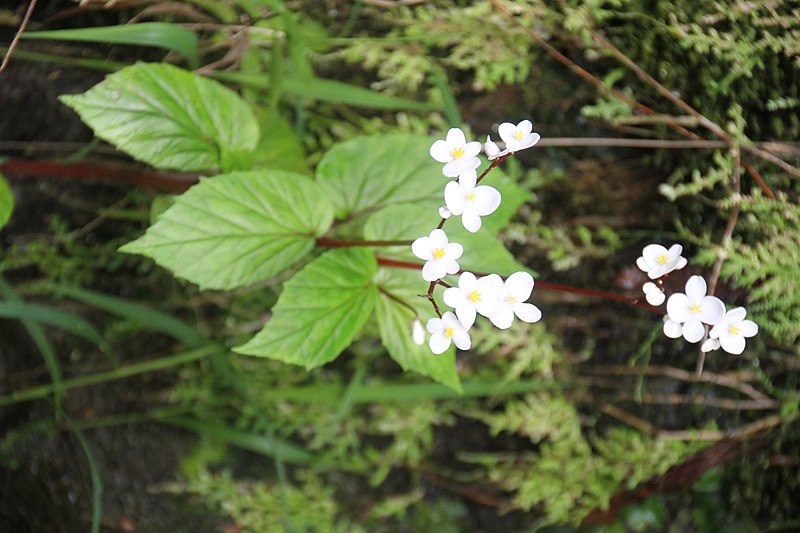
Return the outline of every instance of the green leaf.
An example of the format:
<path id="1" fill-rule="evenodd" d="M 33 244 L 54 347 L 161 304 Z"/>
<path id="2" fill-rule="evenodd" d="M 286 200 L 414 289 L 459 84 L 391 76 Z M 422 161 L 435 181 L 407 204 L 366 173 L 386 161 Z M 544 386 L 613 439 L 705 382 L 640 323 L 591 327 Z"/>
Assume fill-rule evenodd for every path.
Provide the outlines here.
<path id="1" fill-rule="evenodd" d="M 433 310 L 429 302 L 418 295 L 424 288 L 419 272 L 394 269 L 380 268 L 375 278 L 375 282 L 381 290 L 376 310 L 376 315 L 380 333 L 383 343 L 392 358 L 406 371 L 412 371 L 428 376 L 458 392 L 462 392 L 460 380 L 455 367 L 455 348 L 451 346 L 446 352 L 440 355 L 434 355 L 426 343 L 420 346 L 414 343 L 412 337 L 412 321 L 418 316 L 424 326 L 428 318 L 433 317 Z M 399 299 L 409 305 L 400 304 L 395 298 Z"/>
<path id="2" fill-rule="evenodd" d="M 96 135 L 137 159 L 157 167 L 185 171 L 232 170 L 247 167 L 251 153 L 259 137 L 258 126 L 249 108 L 237 94 L 216 82 L 167 64 L 137 63 L 111 75 L 88 91 L 79 95 L 61 95 L 61 101 L 73 108 L 94 131 Z"/>
<path id="3" fill-rule="evenodd" d="M 0 230 L 6 225 L 10 218 L 14 207 L 14 198 L 10 187 L 4 176 L 0 173 Z"/>
<path id="4" fill-rule="evenodd" d="M 143 254 L 150 257 L 179 276 L 198 284 L 201 288 L 228 289 L 249 284 L 275 275 L 289 268 L 313 249 L 317 238 L 326 232 L 332 221 L 332 207 L 310 179 L 299 174 L 280 171 L 262 172 L 253 171 L 226 174 L 203 180 L 176 199 L 175 204 L 162 214 L 144 236 L 119 248 L 122 252 Z"/>
<path id="5" fill-rule="evenodd" d="M 253 168 L 267 168 L 284 170 L 301 173 L 310 176 L 311 172 L 305 159 L 305 155 L 302 146 L 298 140 L 293 129 L 286 119 L 281 116 L 277 111 L 270 109 L 259 109 L 256 113 L 261 133 L 261 137 L 254 152 L 253 161 Z"/>
<path id="6" fill-rule="evenodd" d="M 197 44 L 197 36 L 193 31 L 174 24 L 162 22 L 144 22 L 146 23 L 129 24 L 114 26 L 56 30 L 23 33 L 21 38 L 104 43 L 156 47 L 177 52 L 185 58 L 191 68 L 196 68 L 199 63 Z"/>
<path id="7" fill-rule="evenodd" d="M 303 366 L 309 369 L 322 365 L 334 359 L 349 345 L 371 315 L 379 293 L 371 280 L 377 269 L 377 263 L 371 251 L 361 248 L 343 248 L 328 251 L 306 266 L 284 285 L 284 289 L 273 311 L 273 316 L 264 328 L 250 341 L 234 349 L 238 353 L 271 358 Z"/>
<path id="8" fill-rule="evenodd" d="M 403 134 L 393 134 L 356 138 L 334 146 L 324 155 L 317 168 L 318 181 L 328 186 L 338 219 L 400 202 L 415 202 L 442 196 L 447 179 L 442 174 L 440 165 L 429 156 L 429 148 L 433 142 L 432 138 Z"/>

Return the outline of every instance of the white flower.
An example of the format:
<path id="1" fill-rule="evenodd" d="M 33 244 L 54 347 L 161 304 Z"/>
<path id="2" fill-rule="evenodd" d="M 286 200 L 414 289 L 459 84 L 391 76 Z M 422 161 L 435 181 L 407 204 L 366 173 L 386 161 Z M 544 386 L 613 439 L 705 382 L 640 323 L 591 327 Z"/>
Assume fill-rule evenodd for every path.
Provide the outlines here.
<path id="1" fill-rule="evenodd" d="M 450 210 L 443 206 L 441 207 L 440 207 L 438 211 L 440 216 L 442 219 L 446 219 L 450 217 L 452 215 L 451 214 Z"/>
<path id="2" fill-rule="evenodd" d="M 668 315 L 663 318 L 664 323 L 663 330 L 666 336 L 670 338 L 678 338 L 682 336 L 683 332 L 683 327 L 680 323 L 670 319 Z"/>
<path id="3" fill-rule="evenodd" d="M 529 148 L 536 144 L 540 139 L 540 134 L 532 132 L 532 123 L 528 120 L 524 120 L 517 125 L 507 122 L 499 125 L 498 132 L 502 140 L 505 142 L 507 151 L 513 153 L 517 151 Z"/>
<path id="4" fill-rule="evenodd" d="M 533 304 L 525 303 L 530 296 L 534 285 L 534 281 L 531 275 L 525 272 L 516 272 L 506 279 L 505 284 L 497 274 L 486 276 L 493 283 L 493 291 L 498 299 L 497 309 L 488 317 L 495 326 L 501 329 L 508 329 L 511 325 L 515 315 L 524 322 L 533 323 L 541 319 L 542 315 L 541 311 Z"/>
<path id="5" fill-rule="evenodd" d="M 662 289 L 654 283 L 650 282 L 646 282 L 642 288 L 646 299 L 649 304 L 655 306 L 662 305 L 666 298 Z"/>
<path id="6" fill-rule="evenodd" d="M 681 335 L 689 342 L 694 343 L 699 341 L 704 336 L 705 330 L 703 323 L 710 325 L 716 325 L 722 318 L 725 313 L 725 306 L 721 300 L 713 296 L 706 296 L 707 284 L 701 276 L 691 276 L 686 284 L 686 294 L 678 293 L 671 295 L 667 303 L 667 311 L 670 321 L 681 325 Z M 677 329 L 668 322 L 665 322 L 664 331 L 667 336 L 676 338 L 675 333 Z"/>
<path id="7" fill-rule="evenodd" d="M 652 244 L 647 246 L 643 249 L 642 256 L 637 259 L 636 263 L 639 269 L 648 274 L 650 279 L 656 279 L 662 277 L 670 272 L 684 268 L 687 263 L 687 259 L 681 256 L 682 246 L 678 244 L 671 246 L 669 250 L 662 246 L 657 244 Z"/>
<path id="8" fill-rule="evenodd" d="M 721 345 L 719 339 L 709 338 L 701 345 L 701 351 L 705 353 L 719 349 Z"/>
<path id="9" fill-rule="evenodd" d="M 469 272 L 465 272 L 460 275 L 457 287 L 451 287 L 446 289 L 443 294 L 443 298 L 446 305 L 455 308 L 455 312 L 460 322 L 468 328 L 475 324 L 476 312 L 488 318 L 496 312 L 499 303 L 495 294 L 492 280 L 489 276 L 476 279 L 475 275 Z"/>
<path id="10" fill-rule="evenodd" d="M 505 151 L 501 152 L 497 144 L 492 141 L 489 135 L 487 135 L 486 143 L 484 145 L 484 149 L 487 156 L 489 160 L 493 160 L 498 158 L 508 153 Z"/>
<path id="11" fill-rule="evenodd" d="M 467 143 L 465 136 L 462 130 L 458 128 L 451 128 L 448 132 L 445 140 L 438 140 L 434 142 L 429 151 L 431 156 L 437 161 L 441 163 L 445 163 L 443 170 L 443 174 L 448 177 L 456 177 L 462 173 L 470 170 L 474 170 L 480 166 L 480 161 L 476 156 L 481 152 L 481 144 L 476 141 Z"/>
<path id="12" fill-rule="evenodd" d="M 425 332 L 421 323 L 420 320 L 415 318 L 412 323 L 412 338 L 414 343 L 418 345 L 423 345 L 425 341 Z"/>
<path id="13" fill-rule="evenodd" d="M 416 239 L 412 244 L 412 251 L 417 257 L 426 261 L 422 269 L 422 278 L 430 282 L 441 279 L 447 274 L 454 274 L 458 272 L 459 266 L 456 260 L 460 258 L 463 253 L 463 245 L 456 243 L 448 243 L 448 239 L 443 229 L 434 229 L 429 236 Z"/>
<path id="14" fill-rule="evenodd" d="M 750 320 L 745 320 L 746 311 L 743 307 L 738 307 L 727 312 L 711 330 L 709 335 L 713 339 L 718 339 L 722 349 L 731 354 L 737 355 L 743 353 L 745 346 L 745 338 L 754 337 L 758 332 L 758 327 L 756 323 Z"/>
<path id="15" fill-rule="evenodd" d="M 477 176 L 476 171 L 472 170 L 461 174 L 457 182 L 451 181 L 445 186 L 444 197 L 448 209 L 453 214 L 462 216 L 462 223 L 467 230 L 474 233 L 481 227 L 481 216 L 485 216 L 494 212 L 501 203 L 501 194 L 492 187 L 483 185 L 476 186 Z"/>
<path id="16" fill-rule="evenodd" d="M 467 328 L 465 328 L 452 312 L 445 312 L 441 319 L 437 318 L 433 318 L 428 321 L 426 327 L 431 334 L 429 345 L 432 352 L 437 355 L 447 351 L 452 341 L 460 350 L 466 350 L 470 348 L 471 344 L 471 340 Z"/>

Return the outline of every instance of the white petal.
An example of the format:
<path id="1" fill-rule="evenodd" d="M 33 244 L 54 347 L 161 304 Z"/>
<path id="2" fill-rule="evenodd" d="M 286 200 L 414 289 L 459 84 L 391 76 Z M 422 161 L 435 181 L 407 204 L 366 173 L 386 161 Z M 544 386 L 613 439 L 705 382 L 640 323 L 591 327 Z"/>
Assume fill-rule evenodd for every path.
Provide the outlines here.
<path id="1" fill-rule="evenodd" d="M 691 315 L 689 308 L 689 301 L 686 295 L 682 293 L 676 293 L 671 295 L 667 302 L 667 312 L 670 319 L 678 323 L 682 323 L 690 319 Z"/>
<path id="2" fill-rule="evenodd" d="M 454 260 L 448 259 L 443 260 L 445 265 L 444 267 L 447 274 L 457 274 L 460 269 L 459 264 Z"/>
<path id="3" fill-rule="evenodd" d="M 448 239 L 446 233 L 441 229 L 433 229 L 429 235 L 430 242 L 430 246 L 432 249 L 439 248 L 444 248 L 448 243 Z"/>
<path id="4" fill-rule="evenodd" d="M 533 126 L 531 121 L 526 119 L 522 121 L 517 125 L 516 130 L 520 130 L 524 135 L 528 135 L 532 132 L 532 128 Z"/>
<path id="5" fill-rule="evenodd" d="M 657 285 L 655 283 L 651 282 L 647 282 L 643 284 L 642 289 L 645 294 L 649 294 L 651 292 L 661 292 Z"/>
<path id="6" fill-rule="evenodd" d="M 648 303 L 653 306 L 659 306 L 664 303 L 666 297 L 664 293 L 660 292 L 657 288 L 655 291 L 650 292 L 645 295 L 645 297 Z"/>
<path id="7" fill-rule="evenodd" d="M 481 143 L 476 141 L 468 142 L 464 147 L 464 158 L 473 158 L 477 156 L 481 151 Z"/>
<path id="8" fill-rule="evenodd" d="M 475 289 L 477 284 L 477 280 L 474 274 L 470 272 L 464 272 L 460 275 L 458 283 L 458 287 L 462 292 L 463 294 L 467 295 Z"/>
<path id="9" fill-rule="evenodd" d="M 441 163 L 446 163 L 454 159 L 446 142 L 442 140 L 436 140 L 430 148 L 429 152 L 432 158 Z"/>
<path id="10" fill-rule="evenodd" d="M 686 284 L 686 295 L 690 302 L 700 302 L 705 295 L 706 295 L 707 287 L 705 280 L 700 276 L 691 276 Z"/>
<path id="11" fill-rule="evenodd" d="M 462 350 L 466 350 L 470 349 L 471 345 L 471 340 L 469 334 L 465 329 L 461 329 L 454 332 L 452 340 L 458 348 Z"/>
<path id="12" fill-rule="evenodd" d="M 452 308 L 456 308 L 460 305 L 466 300 L 467 300 L 467 296 L 460 289 L 456 287 L 450 287 L 446 288 L 443 294 L 443 300 L 446 305 Z"/>
<path id="13" fill-rule="evenodd" d="M 645 246 L 642 252 L 642 256 L 647 265 L 652 269 L 654 266 L 659 265 L 658 258 L 662 256 L 668 256 L 668 250 L 664 247 L 660 245 L 656 244 L 651 244 L 646 246 Z"/>
<path id="14" fill-rule="evenodd" d="M 683 324 L 683 338 L 689 342 L 695 343 L 702 339 L 705 333 L 705 328 L 699 319 L 695 318 L 692 318 Z"/>
<path id="15" fill-rule="evenodd" d="M 443 278 L 447 273 L 447 266 L 443 260 L 428 260 L 423 266 L 422 271 L 422 276 L 425 281 L 432 282 Z"/>
<path id="16" fill-rule="evenodd" d="M 521 320 L 528 323 L 533 323 L 537 322 L 542 318 L 542 314 L 538 307 L 529 303 L 517 303 L 512 306 L 515 315 Z"/>
<path id="17" fill-rule="evenodd" d="M 429 346 L 432 352 L 437 355 L 445 352 L 449 347 L 451 343 L 450 339 L 446 337 L 443 330 L 433 333 L 429 341 Z"/>
<path id="18" fill-rule="evenodd" d="M 443 314 L 442 319 L 443 326 L 446 330 L 446 328 L 454 328 L 454 329 L 462 327 L 455 314 L 448 311 Z"/>
<path id="19" fill-rule="evenodd" d="M 706 352 L 713 351 L 719 349 L 720 345 L 721 345 L 719 340 L 714 338 L 708 338 L 701 346 L 701 351 Z"/>
<path id="20" fill-rule="evenodd" d="M 514 141 L 514 134 L 516 130 L 516 126 L 509 122 L 505 122 L 500 124 L 498 128 L 498 133 L 502 140 L 507 144 Z"/>
<path id="21" fill-rule="evenodd" d="M 682 336 L 683 330 L 681 324 L 670 319 L 665 317 L 664 325 L 663 329 L 666 336 L 670 338 L 678 338 Z"/>
<path id="22" fill-rule="evenodd" d="M 473 302 L 467 299 L 465 299 L 456 309 L 456 314 L 459 321 L 463 326 L 465 328 L 470 328 L 475 323 L 476 317 L 476 308 Z"/>
<path id="23" fill-rule="evenodd" d="M 474 205 L 477 214 L 481 216 L 486 216 L 494 212 L 499 206 L 501 202 L 501 193 L 494 188 L 489 186 L 479 186 L 474 189 L 475 196 L 476 194 Z"/>
<path id="24" fill-rule="evenodd" d="M 425 332 L 420 321 L 417 319 L 415 319 L 412 324 L 412 338 L 414 343 L 418 345 L 423 345 L 425 341 Z"/>
<path id="25" fill-rule="evenodd" d="M 474 170 L 470 170 L 459 175 L 458 181 L 459 185 L 461 185 L 465 192 L 465 194 L 470 191 L 475 187 L 477 180 L 477 172 Z"/>
<path id="26" fill-rule="evenodd" d="M 644 257 L 641 257 L 637 258 L 636 263 L 637 267 L 644 272 L 647 272 L 651 269 L 645 260 Z"/>
<path id="27" fill-rule="evenodd" d="M 458 215 L 462 215 L 466 201 L 466 192 L 460 184 L 454 181 L 450 181 L 446 186 L 444 192 L 444 197 L 447 208 L 452 214 Z"/>
<path id="28" fill-rule="evenodd" d="M 444 247 L 447 259 L 456 260 L 462 256 L 463 252 L 463 246 L 458 243 L 449 243 Z"/>
<path id="29" fill-rule="evenodd" d="M 424 260 L 431 260 L 433 257 L 433 246 L 431 245 L 429 237 L 421 237 L 412 242 L 412 253 L 417 257 Z"/>
<path id="30" fill-rule="evenodd" d="M 531 275 L 526 272 L 519 271 L 514 273 L 508 277 L 505 283 L 505 287 L 508 292 L 508 294 L 514 296 L 518 302 L 525 302 L 530 296 L 534 286 L 534 281 Z"/>
<path id="31" fill-rule="evenodd" d="M 435 317 L 428 320 L 426 324 L 426 329 L 432 334 L 438 331 L 443 331 L 444 327 L 441 319 Z"/>
<path id="32" fill-rule="evenodd" d="M 703 322 L 710 325 L 715 325 L 722 319 L 725 314 L 725 305 L 719 298 L 712 296 L 707 296 L 702 299 L 701 307 L 703 312 L 699 314 L 699 319 Z"/>
<path id="33" fill-rule="evenodd" d="M 491 140 L 490 136 L 487 136 L 486 142 L 484 146 L 485 153 L 490 160 L 494 158 L 498 155 L 500 151 L 498 145 Z"/>
<path id="34" fill-rule="evenodd" d="M 745 338 L 740 335 L 728 335 L 724 334 L 720 336 L 720 342 L 723 349 L 727 352 L 734 355 L 739 355 L 744 351 L 746 343 Z"/>
<path id="35" fill-rule="evenodd" d="M 738 324 L 739 329 L 742 336 L 747 338 L 755 336 L 758 332 L 758 325 L 754 322 L 750 320 L 744 320 Z"/>
<path id="36" fill-rule="evenodd" d="M 481 300 L 475 303 L 475 308 L 479 314 L 490 319 L 497 313 L 498 309 L 501 304 L 497 298 L 490 294 L 481 294 Z"/>
<path id="37" fill-rule="evenodd" d="M 466 143 L 466 139 L 464 134 L 462 130 L 458 128 L 451 128 L 448 132 L 445 139 L 450 148 L 463 147 Z"/>
<path id="38" fill-rule="evenodd" d="M 477 232 L 481 226 L 481 218 L 476 212 L 474 208 L 467 207 L 462 214 L 462 223 L 464 228 L 473 233 Z"/>
<path id="39" fill-rule="evenodd" d="M 497 307 L 494 313 L 488 317 L 495 326 L 501 329 L 509 329 L 513 322 L 514 314 L 512 307 L 509 305 L 501 302 Z"/>
<path id="40" fill-rule="evenodd" d="M 682 246 L 679 244 L 673 244 L 669 249 L 667 254 L 668 256 L 668 262 L 672 263 L 674 261 L 681 255 L 682 251 Z"/>
<path id="41" fill-rule="evenodd" d="M 687 259 L 683 257 L 680 257 L 675 267 L 675 270 L 679 270 L 684 268 L 688 263 Z"/>
<path id="42" fill-rule="evenodd" d="M 733 324 L 740 322 L 744 320 L 746 316 L 746 310 L 742 307 L 738 307 L 731 310 L 726 313 L 724 318 L 724 322 Z"/>
<path id="43" fill-rule="evenodd" d="M 480 160 L 476 157 L 469 157 L 467 158 L 454 159 L 446 164 L 443 169 L 443 174 L 448 177 L 458 177 L 459 175 L 469 171 L 477 169 L 480 165 Z"/>
<path id="44" fill-rule="evenodd" d="M 537 144 L 541 138 L 538 133 L 529 133 L 522 141 L 519 146 L 518 150 L 521 150 L 529 148 Z"/>
<path id="45" fill-rule="evenodd" d="M 445 207 L 440 207 L 439 210 L 439 214 L 442 219 L 446 219 L 450 217 L 451 215 L 451 211 Z"/>

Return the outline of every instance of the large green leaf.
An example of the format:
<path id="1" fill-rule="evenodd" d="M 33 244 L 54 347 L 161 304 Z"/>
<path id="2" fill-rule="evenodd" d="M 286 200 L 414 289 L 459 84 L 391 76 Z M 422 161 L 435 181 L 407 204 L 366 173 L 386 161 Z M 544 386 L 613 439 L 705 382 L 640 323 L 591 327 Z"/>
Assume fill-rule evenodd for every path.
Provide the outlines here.
<path id="1" fill-rule="evenodd" d="M 231 172 L 202 181 L 177 198 L 174 205 L 164 212 L 142 237 L 121 247 L 120 251 L 147 255 L 179 276 L 198 284 L 201 288 L 228 289 L 249 284 L 272 276 L 290 267 L 312 250 L 317 238 L 326 232 L 332 221 L 332 206 L 308 177 L 284 171 L 258 172 Z"/>
<path id="2" fill-rule="evenodd" d="M 400 202 L 415 202 L 440 196 L 448 180 L 441 173 L 442 166 L 431 158 L 428 151 L 434 139 L 425 137 L 402 134 L 393 134 L 358 138 L 336 145 L 324 155 L 317 168 L 318 181 L 327 186 L 336 209 L 336 217 L 341 218 Z"/>
<path id="3" fill-rule="evenodd" d="M 306 164 L 303 148 L 292 127 L 277 111 L 265 107 L 265 109 L 259 109 L 256 113 L 261 132 L 261 136 L 253 155 L 253 169 L 277 169 L 312 175 L 307 163 Z"/>
<path id="4" fill-rule="evenodd" d="M 55 30 L 23 33 L 22 37 L 28 39 L 39 39 L 120 44 L 157 47 L 177 52 L 185 57 L 190 67 L 195 68 L 199 62 L 197 46 L 197 36 L 193 31 L 175 24 L 163 22 L 145 22 L 141 23 L 113 26 Z"/>
<path id="5" fill-rule="evenodd" d="M 361 248 L 343 248 L 328 251 L 306 266 L 284 285 L 284 289 L 273 311 L 273 316 L 264 328 L 250 341 L 233 350 L 240 353 L 271 358 L 303 366 L 309 369 L 322 365 L 334 359 L 349 345 L 371 315 L 379 294 L 372 280 L 378 265 L 371 251 Z"/>
<path id="6" fill-rule="evenodd" d="M 413 371 L 430 377 L 456 391 L 461 392 L 462 388 L 455 366 L 455 348 L 451 346 L 446 352 L 440 355 L 433 354 L 426 343 L 421 346 L 414 343 L 412 337 L 412 321 L 418 316 L 423 325 L 434 316 L 433 308 L 427 300 L 419 297 L 418 293 L 425 291 L 419 272 L 380 268 L 375 278 L 375 282 L 381 290 L 380 298 L 377 305 L 376 313 L 380 334 L 384 345 L 392 358 L 406 371 Z M 403 305 L 398 299 L 408 305 Z"/>
<path id="7" fill-rule="evenodd" d="M 219 83 L 167 64 L 138 63 L 108 76 L 105 80 L 83 94 L 60 96 L 63 102 L 73 108 L 94 131 L 97 136 L 113 144 L 133 157 L 159 168 L 175 169 L 184 171 L 229 170 L 247 168 L 250 156 L 259 138 L 258 125 L 249 108 L 239 96 Z"/>
<path id="8" fill-rule="evenodd" d="M 4 176 L 0 173 L 0 229 L 2 229 L 7 223 L 10 217 L 14 207 L 14 199 L 13 194 Z"/>

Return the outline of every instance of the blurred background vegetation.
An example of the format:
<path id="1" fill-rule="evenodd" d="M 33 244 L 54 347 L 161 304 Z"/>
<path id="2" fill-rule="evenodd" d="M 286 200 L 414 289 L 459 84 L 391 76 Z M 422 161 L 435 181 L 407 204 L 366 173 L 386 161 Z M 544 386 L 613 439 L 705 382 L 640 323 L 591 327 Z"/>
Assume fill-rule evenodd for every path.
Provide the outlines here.
<path id="1" fill-rule="evenodd" d="M 795 2 L 611 0 L 184 0 L 37 1 L 27 21 L 28 4 L 0 8 L 0 43 L 10 59 L 0 77 L 0 186 L 0 208 L 12 215 L 0 234 L 0 522 L 10 531 L 670 531 L 795 531 L 800 529 L 800 430 L 798 412 L 800 301 L 800 10 Z M 503 332 L 478 327 L 471 351 L 457 356 L 464 396 L 402 371 L 372 338 L 362 338 L 334 363 L 314 371 L 228 352 L 262 326 L 279 294 L 281 278 L 230 292 L 199 291 L 141 257 L 116 253 L 197 177 L 153 172 L 98 141 L 55 96 L 84 91 L 115 70 L 137 61 L 169 62 L 220 80 L 241 92 L 258 114 L 263 133 L 257 157 L 264 166 L 309 173 L 327 147 L 358 135 L 391 132 L 437 134 L 459 125 L 481 139 L 501 122 L 531 118 L 544 140 L 505 168 L 531 194 L 504 235 L 506 245 L 544 280 L 636 296 L 644 280 L 633 264 L 645 244 L 682 242 L 691 266 L 668 280 L 668 290 L 681 290 L 689 274 L 702 274 L 729 305 L 744 305 L 762 330 L 739 358 L 715 351 L 702 361 L 696 347 L 663 338 L 659 319 L 632 306 L 537 289 L 533 297 L 545 320 Z"/>

